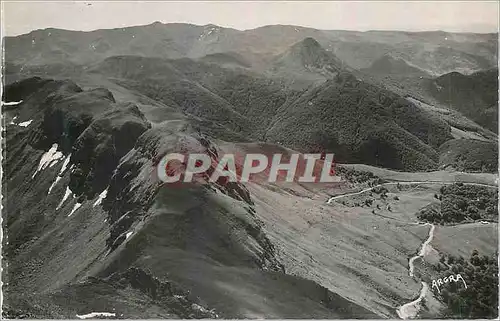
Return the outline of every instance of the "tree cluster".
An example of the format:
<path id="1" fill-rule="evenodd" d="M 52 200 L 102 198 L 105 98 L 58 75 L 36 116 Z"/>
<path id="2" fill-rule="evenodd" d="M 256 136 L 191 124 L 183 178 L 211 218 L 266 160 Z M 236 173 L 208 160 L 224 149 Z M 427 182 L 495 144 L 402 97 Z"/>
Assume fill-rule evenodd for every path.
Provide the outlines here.
<path id="1" fill-rule="evenodd" d="M 441 187 L 440 194 L 434 197 L 442 202 L 438 203 L 434 203 L 422 209 L 417 215 L 419 220 L 439 224 L 468 222 L 472 222 L 478 220 L 497 220 L 498 216 L 498 198 L 497 191 L 486 187 L 471 185 L 465 185 L 460 183 L 450 185 Z"/>
<path id="2" fill-rule="evenodd" d="M 443 275 L 452 274 L 461 274 L 467 285 L 466 289 L 462 282 L 450 282 L 443 288 L 438 296 L 447 306 L 444 316 L 448 318 L 498 318 L 498 264 L 496 259 L 497 255 L 493 256 L 479 255 L 478 251 L 474 250 L 471 256 L 468 260 L 462 257 L 446 256 L 442 256 L 437 268 Z"/>

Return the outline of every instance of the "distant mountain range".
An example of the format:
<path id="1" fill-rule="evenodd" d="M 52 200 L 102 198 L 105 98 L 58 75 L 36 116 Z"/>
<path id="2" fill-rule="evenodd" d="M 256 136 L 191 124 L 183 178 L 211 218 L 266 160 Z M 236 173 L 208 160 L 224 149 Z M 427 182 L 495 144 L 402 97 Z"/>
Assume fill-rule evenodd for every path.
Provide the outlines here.
<path id="1" fill-rule="evenodd" d="M 198 58 L 211 54 L 232 52 L 240 55 L 256 69 L 274 56 L 281 55 L 293 45 L 307 38 L 313 38 L 326 50 L 331 52 L 347 65 L 356 69 L 369 67 L 373 62 L 387 54 L 403 59 L 413 66 L 434 75 L 439 75 L 454 71 L 469 73 L 497 66 L 497 34 L 477 34 L 437 32 L 357 31 L 331 31 L 284 25 L 265 26 L 255 29 L 243 31 L 211 25 L 200 26 L 174 23 L 166 24 L 156 22 L 149 25 L 87 32 L 71 31 L 49 28 L 14 37 L 5 37 L 6 62 L 31 66 L 55 63 L 87 64 L 99 61 L 107 57 L 118 55 L 133 55 L 174 59 L 183 57 Z"/>
<path id="2" fill-rule="evenodd" d="M 422 84 L 414 87 L 439 105 L 444 104 L 473 118 L 493 131 L 495 123 L 492 117 L 474 115 L 466 111 L 468 99 L 474 99 L 484 112 L 496 116 L 496 108 L 491 109 L 496 94 L 491 90 L 456 90 L 452 98 L 442 96 L 450 90 L 435 91 L 448 84 L 442 76 L 434 79 L 431 75 L 452 67 L 472 71 L 491 66 L 496 59 L 496 40 L 493 35 L 450 34 L 441 32 L 410 33 L 406 32 L 364 32 L 326 31 L 290 26 L 271 26 L 245 31 L 223 28 L 213 25 L 202 26 L 154 23 L 144 26 L 86 32 L 77 32 L 53 29 L 39 30 L 26 35 L 6 39 L 7 74 L 17 74 L 65 77 L 76 79 L 100 75 L 127 89 L 139 92 L 170 107 L 213 124 L 203 129 L 211 132 L 222 124 L 225 133 L 217 132 L 230 140 L 264 140 L 281 143 L 304 152 L 317 145 L 336 152 L 339 161 L 364 163 L 393 168 L 414 170 L 437 167 L 438 161 L 437 147 L 450 137 L 452 120 L 443 120 L 393 94 L 389 79 L 405 77 Z M 487 98 L 472 98 L 483 93 L 489 93 Z M 372 84 L 371 76 L 381 80 Z M 492 87 L 496 84 L 485 78 Z M 357 70 L 361 63 L 366 67 Z M 360 55 L 366 55 L 361 62 Z"/>

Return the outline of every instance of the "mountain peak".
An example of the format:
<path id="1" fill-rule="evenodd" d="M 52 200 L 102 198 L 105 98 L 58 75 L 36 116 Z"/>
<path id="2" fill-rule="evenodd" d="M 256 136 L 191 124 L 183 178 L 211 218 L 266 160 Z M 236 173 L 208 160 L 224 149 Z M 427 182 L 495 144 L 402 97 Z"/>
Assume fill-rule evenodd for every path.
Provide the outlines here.
<path id="1" fill-rule="evenodd" d="M 280 58 L 280 61 L 288 61 L 288 64 L 300 65 L 307 69 L 326 69 L 330 71 L 337 71 L 342 69 L 342 61 L 332 53 L 325 50 L 317 40 L 311 37 L 307 37 L 291 46 Z"/>
<path id="2" fill-rule="evenodd" d="M 213 24 L 207 24 L 202 27 L 207 28 L 217 28 L 217 29 L 221 28 L 220 26 Z"/>
<path id="3" fill-rule="evenodd" d="M 290 47 L 289 51 L 293 53 L 302 55 L 306 54 L 310 55 L 311 54 L 318 54 L 321 52 L 326 52 L 326 51 L 321 45 L 318 41 L 311 37 L 308 37 L 294 44 Z"/>
<path id="4" fill-rule="evenodd" d="M 305 38 L 300 42 L 297 44 L 301 44 L 306 47 L 310 48 L 314 48 L 323 49 L 317 40 L 311 37 L 306 37 L 308 38 Z"/>

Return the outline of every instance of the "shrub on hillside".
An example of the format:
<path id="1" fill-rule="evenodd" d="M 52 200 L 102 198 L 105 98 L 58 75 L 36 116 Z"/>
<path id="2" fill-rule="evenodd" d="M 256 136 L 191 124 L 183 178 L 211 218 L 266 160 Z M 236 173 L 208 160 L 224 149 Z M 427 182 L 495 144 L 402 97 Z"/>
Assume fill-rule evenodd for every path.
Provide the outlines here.
<path id="1" fill-rule="evenodd" d="M 441 203 L 433 203 L 421 209 L 417 216 L 419 220 L 439 224 L 465 222 L 463 221 L 488 220 L 496 220 L 498 217 L 498 198 L 497 191 L 486 187 L 457 183 L 441 187 L 440 192 Z"/>
<path id="2" fill-rule="evenodd" d="M 356 170 L 341 166 L 336 166 L 336 175 L 341 176 L 345 180 L 349 182 L 356 183 L 367 183 L 371 186 L 383 183 L 383 180 L 378 177 L 371 172 L 359 170 Z"/>

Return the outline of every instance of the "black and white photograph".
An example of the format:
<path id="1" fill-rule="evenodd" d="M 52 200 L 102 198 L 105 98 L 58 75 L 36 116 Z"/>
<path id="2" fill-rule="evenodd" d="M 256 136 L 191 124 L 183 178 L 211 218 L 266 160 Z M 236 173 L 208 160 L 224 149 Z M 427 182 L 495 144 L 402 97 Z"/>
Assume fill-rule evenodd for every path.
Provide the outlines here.
<path id="1" fill-rule="evenodd" d="M 15 1 L 1 1 L 1 291 L 1 319 L 367 319 L 499 319 L 498 224 L 498 99 L 499 1 Z"/>

